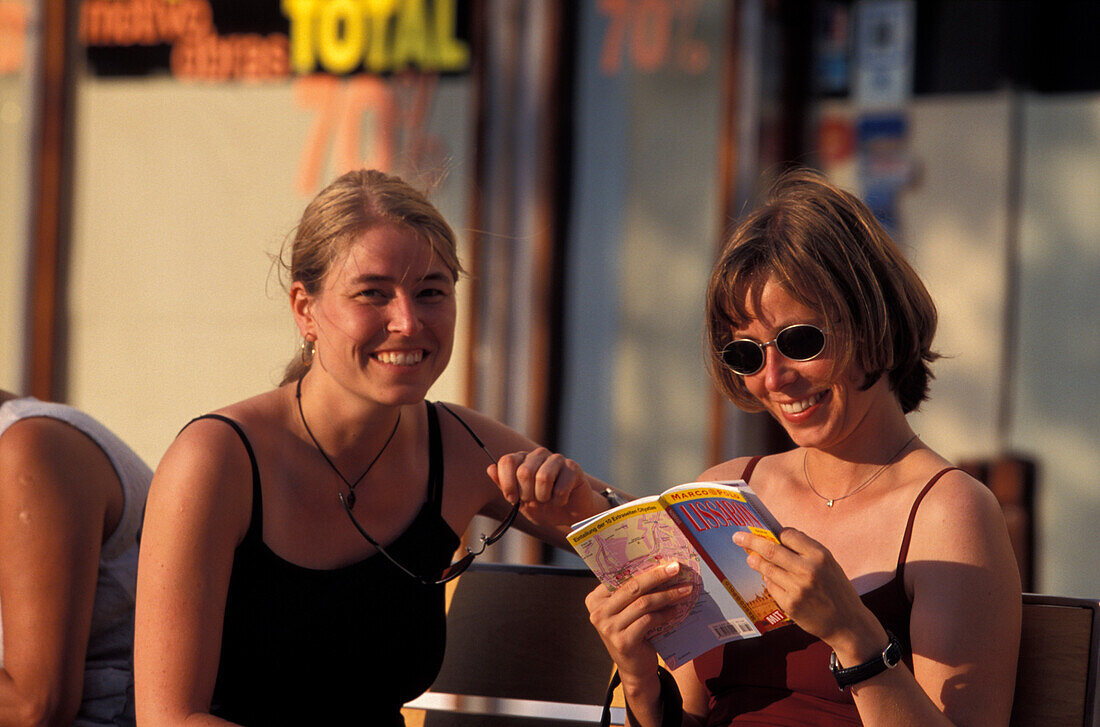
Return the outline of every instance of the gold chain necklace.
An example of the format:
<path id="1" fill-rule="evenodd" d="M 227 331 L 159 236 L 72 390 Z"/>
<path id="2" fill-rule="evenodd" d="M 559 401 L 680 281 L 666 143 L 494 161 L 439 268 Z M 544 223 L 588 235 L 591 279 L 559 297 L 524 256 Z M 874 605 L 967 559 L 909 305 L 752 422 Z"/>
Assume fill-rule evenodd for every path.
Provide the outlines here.
<path id="1" fill-rule="evenodd" d="M 918 437 L 914 433 L 889 460 L 872 474 L 856 488 L 850 492 L 842 496 L 833 498 L 829 498 L 819 493 L 813 485 L 809 475 L 807 465 L 808 449 L 804 450 L 803 469 L 804 476 L 809 487 L 814 494 L 825 502 L 827 507 L 833 507 L 834 503 L 852 496 L 858 493 L 869 485 L 890 466 L 899 455 Z"/>
<path id="2" fill-rule="evenodd" d="M 365 477 L 386 450 L 395 435 L 401 419 L 400 409 L 393 428 L 385 442 L 360 476 L 354 482 L 349 482 L 335 465 L 320 444 L 310 429 L 305 419 L 301 401 L 301 386 L 304 375 L 298 379 L 296 390 L 296 398 L 301 421 L 308 435 L 316 448 L 330 467 L 345 484 L 348 488 L 348 494 L 345 499 L 349 510 L 354 507 L 356 501 L 355 488 Z"/>

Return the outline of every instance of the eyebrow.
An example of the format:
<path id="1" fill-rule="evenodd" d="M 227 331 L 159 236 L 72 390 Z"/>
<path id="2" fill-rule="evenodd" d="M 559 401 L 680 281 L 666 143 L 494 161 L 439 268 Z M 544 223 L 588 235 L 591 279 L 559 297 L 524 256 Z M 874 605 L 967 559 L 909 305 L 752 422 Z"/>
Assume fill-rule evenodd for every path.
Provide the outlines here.
<path id="1" fill-rule="evenodd" d="M 396 284 L 406 279 L 404 277 L 396 278 L 392 276 L 377 274 L 365 274 L 354 277 L 352 283 L 391 283 Z M 415 283 L 428 282 L 435 282 L 439 281 L 450 282 L 452 279 L 450 275 L 444 272 L 432 272 L 414 280 Z"/>

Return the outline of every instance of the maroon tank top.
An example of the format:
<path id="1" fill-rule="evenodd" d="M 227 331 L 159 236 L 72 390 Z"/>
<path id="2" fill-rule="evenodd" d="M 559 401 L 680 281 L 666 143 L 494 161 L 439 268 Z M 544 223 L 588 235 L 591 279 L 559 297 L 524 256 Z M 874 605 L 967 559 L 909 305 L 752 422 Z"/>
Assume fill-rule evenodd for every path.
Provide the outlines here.
<path id="1" fill-rule="evenodd" d="M 707 725 L 714 727 L 732 725 L 743 727 L 843 727 L 862 724 L 849 690 L 840 692 L 828 667 L 831 648 L 794 624 L 756 638 L 732 642 L 716 648 L 694 660 L 696 673 L 711 695 Z M 903 538 L 894 576 L 889 582 L 862 595 L 861 600 L 889 631 L 896 635 L 902 647 L 904 663 L 912 669 L 912 652 L 909 631 L 911 606 L 904 588 L 904 568 L 918 506 L 932 486 L 953 467 L 948 467 L 935 474 L 917 496 L 912 506 Z M 754 457 L 741 477 L 747 482 L 761 457 Z"/>

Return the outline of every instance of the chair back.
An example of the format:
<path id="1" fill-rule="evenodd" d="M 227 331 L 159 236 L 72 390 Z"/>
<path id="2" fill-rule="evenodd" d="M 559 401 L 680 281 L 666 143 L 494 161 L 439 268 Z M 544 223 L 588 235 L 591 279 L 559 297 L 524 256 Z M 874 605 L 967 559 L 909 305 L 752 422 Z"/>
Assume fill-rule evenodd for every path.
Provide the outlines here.
<path id="1" fill-rule="evenodd" d="M 1096 708 L 1098 666 L 1100 662 L 1100 601 L 1033 594 L 1024 594 L 1021 641 L 1011 727 L 1100 727 L 1100 716 Z"/>
<path id="2" fill-rule="evenodd" d="M 584 598 L 599 582 L 587 568 L 477 563 L 458 579 L 448 608 L 446 653 L 440 673 L 430 691 L 407 706 L 423 711 L 423 727 L 529 727 L 563 727 L 597 723 L 613 664 L 589 620 Z"/>

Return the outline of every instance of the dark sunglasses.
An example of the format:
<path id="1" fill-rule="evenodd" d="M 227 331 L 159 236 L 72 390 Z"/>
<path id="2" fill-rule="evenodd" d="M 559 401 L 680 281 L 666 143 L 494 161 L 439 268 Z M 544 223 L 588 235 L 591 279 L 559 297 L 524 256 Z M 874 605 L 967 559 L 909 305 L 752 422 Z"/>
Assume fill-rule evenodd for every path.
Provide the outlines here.
<path id="1" fill-rule="evenodd" d="M 824 350 L 826 342 L 825 332 L 816 326 L 809 324 L 795 324 L 782 329 L 773 340 L 763 343 L 747 338 L 737 339 L 727 344 L 720 353 L 720 357 L 724 364 L 735 373 L 744 376 L 755 374 L 763 368 L 765 361 L 765 351 L 768 346 L 772 346 L 787 359 L 800 362 L 812 360 L 820 355 Z"/>
<path id="2" fill-rule="evenodd" d="M 441 585 L 461 575 L 486 548 L 499 540 L 512 525 L 518 515 L 520 504 L 519 500 L 513 505 L 511 511 L 490 535 L 480 535 L 480 544 L 476 551 L 468 547 L 465 555 L 445 568 L 437 577 L 429 579 L 421 576 L 403 565 L 387 552 L 384 547 L 368 534 L 355 517 L 342 491 L 338 497 L 356 530 L 387 559 L 403 572 L 425 585 Z M 489 459 L 492 464 L 498 460 L 490 453 L 485 445 L 464 420 L 442 402 L 437 404 L 454 417 L 466 430 Z"/>

